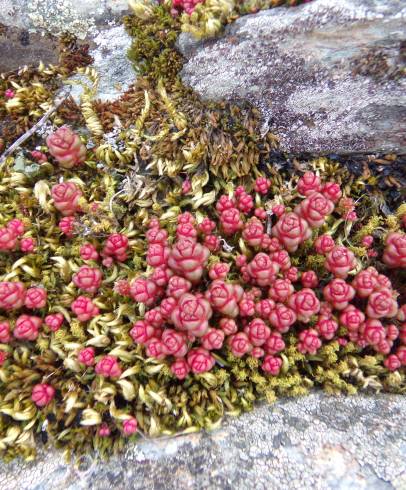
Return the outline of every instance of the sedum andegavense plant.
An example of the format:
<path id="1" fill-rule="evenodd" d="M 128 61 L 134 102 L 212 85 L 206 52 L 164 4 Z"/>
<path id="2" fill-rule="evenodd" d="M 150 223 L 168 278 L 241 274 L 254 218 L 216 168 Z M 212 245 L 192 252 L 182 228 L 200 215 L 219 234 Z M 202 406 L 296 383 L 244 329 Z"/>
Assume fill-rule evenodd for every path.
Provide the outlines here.
<path id="1" fill-rule="evenodd" d="M 356 220 L 355 205 L 351 199 L 343 198 L 340 186 L 333 182 L 323 183 L 314 173 L 308 172 L 299 180 L 297 188 L 299 202 L 292 209 L 282 204 L 272 206 L 269 212 L 254 204 L 254 198 L 241 186 L 236 189 L 233 196 L 223 195 L 216 201 L 217 216 L 205 217 L 198 222 L 193 214 L 185 212 L 179 216 L 172 243 L 170 233 L 153 218 L 146 236 L 148 244 L 146 260 L 153 272 L 116 287 L 147 307 L 146 316 L 135 323 L 130 333 L 135 343 L 143 345 L 147 356 L 169 360 L 173 374 L 180 379 L 212 369 L 216 362 L 216 352 L 227 349 L 236 357 L 250 355 L 261 360 L 263 372 L 278 376 L 283 364 L 281 355 L 285 347 L 284 335 L 293 331 L 297 338 L 296 348 L 303 354 L 315 355 L 324 342 L 337 339 L 343 346 L 349 341 L 387 356 L 384 365 L 392 371 L 404 365 L 404 341 L 398 337 L 404 323 L 404 306 L 399 309 L 396 292 L 388 278 L 370 266 L 362 270 L 361 263 L 347 246 L 336 242 L 331 234 L 318 232 L 331 214 L 337 213 L 348 221 Z M 406 253 L 404 233 L 389 233 L 382 258 L 389 267 L 405 267 Z M 292 260 L 305 242 L 312 252 L 324 257 L 323 272 L 292 267 Z M 225 259 L 221 245 L 226 239 L 234 244 L 242 241 L 244 252 Z M 269 192 L 270 179 L 258 178 L 254 189 L 264 200 Z M 368 248 L 372 245 L 373 237 L 368 237 L 364 244 Z"/>
<path id="2" fill-rule="evenodd" d="M 331 224 L 335 220 L 353 223 L 356 219 L 355 205 L 334 182 L 322 183 L 318 176 L 308 171 L 299 181 L 292 201 L 283 203 L 271 197 L 271 180 L 261 177 L 256 180 L 253 195 L 240 185 L 232 194 L 220 196 L 211 216 L 196 215 L 186 211 L 178 216 L 176 225 L 162 226 L 157 218 L 151 219 L 146 233 L 145 273 L 131 280 L 122 275 L 111 286 L 112 293 L 123 297 L 123 301 L 142 304 L 144 314 L 135 321 L 128 332 L 135 344 L 143 347 L 145 356 L 168 364 L 169 372 L 181 382 L 189 376 L 209 372 L 226 354 L 239 358 L 250 356 L 257 359 L 265 375 L 278 376 L 284 368 L 284 352 L 293 333 L 295 347 L 303 356 L 315 356 L 323 345 L 335 339 L 341 346 L 353 341 L 362 350 L 383 354 L 385 368 L 394 371 L 406 365 L 406 305 L 399 305 L 398 295 L 389 278 L 369 263 L 370 253 L 363 264 L 353 251 L 330 234 Z M 51 301 L 47 290 L 42 285 L 10 280 L 0 282 L 0 309 L 7 313 L 15 311 L 17 316 L 0 322 L 0 343 L 36 342 L 43 332 L 58 332 L 66 318 Z M 71 318 L 86 325 L 101 314 L 97 295 L 107 276 L 103 268 L 119 267 L 131 257 L 130 239 L 122 233 L 112 233 L 100 243 L 83 242 L 77 253 L 83 262 L 72 274 L 69 288 L 76 293 L 70 305 Z M 105 346 L 86 344 L 76 350 L 77 369 L 111 380 L 119 380 L 126 368 L 113 351 Z M 73 181 L 55 184 L 51 191 L 54 205 L 61 215 L 59 229 L 67 241 L 75 234 L 74 221 L 83 211 L 80 205 L 82 192 Z M 34 252 L 35 243 L 24 223 L 15 218 L 0 229 L 0 251 L 9 254 Z M 380 269 L 385 264 L 389 270 L 406 268 L 406 235 L 398 230 L 384 236 L 382 262 L 376 262 Z M 39 408 L 52 404 L 56 393 L 51 381 L 33 386 L 32 399 Z M 129 436 L 137 430 L 137 420 L 129 414 L 122 424 L 122 434 Z M 303 254 L 318 256 L 319 266 L 314 270 L 303 266 Z M 361 241 L 366 250 L 374 250 L 374 237 L 367 235 Z M 3 354 L 0 364 L 7 365 L 9 355 Z M 100 436 L 107 437 L 108 430 L 100 426 Z"/>

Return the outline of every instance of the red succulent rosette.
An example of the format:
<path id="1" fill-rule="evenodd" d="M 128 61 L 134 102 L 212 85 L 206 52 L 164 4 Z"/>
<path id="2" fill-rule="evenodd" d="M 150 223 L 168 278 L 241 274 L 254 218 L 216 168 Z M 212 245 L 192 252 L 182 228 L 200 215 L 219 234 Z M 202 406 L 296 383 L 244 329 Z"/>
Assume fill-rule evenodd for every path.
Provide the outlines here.
<path id="1" fill-rule="evenodd" d="M 269 317 L 269 321 L 273 327 L 275 327 L 279 332 L 283 333 L 287 332 L 292 325 L 296 322 L 297 318 L 296 313 L 290 308 L 284 305 L 285 304 L 278 303 L 275 307 L 271 313 Z"/>
<path id="2" fill-rule="evenodd" d="M 78 361 L 88 367 L 93 365 L 95 361 L 95 351 L 93 347 L 82 348 L 78 353 Z"/>
<path id="3" fill-rule="evenodd" d="M 244 331 L 248 336 L 249 340 L 253 346 L 262 346 L 271 335 L 271 331 L 269 327 L 265 323 L 261 318 L 255 318 L 245 327 Z"/>
<path id="4" fill-rule="evenodd" d="M 171 320 L 176 327 L 181 330 L 186 330 L 198 337 L 204 336 L 208 329 L 208 321 L 213 313 L 209 302 L 205 298 L 196 296 L 190 293 L 186 293 L 181 296 L 177 305 L 171 315 Z"/>
<path id="5" fill-rule="evenodd" d="M 326 198 L 330 200 L 334 203 L 337 203 L 340 199 L 342 195 L 342 192 L 340 187 L 337 183 L 333 182 L 327 182 L 322 185 L 321 192 Z"/>
<path id="6" fill-rule="evenodd" d="M 320 336 L 325 339 L 328 340 L 332 340 L 335 335 L 335 334 L 338 329 L 338 323 L 334 320 L 332 318 L 328 318 L 320 316 L 315 326 L 315 328 Z"/>
<path id="7" fill-rule="evenodd" d="M 263 238 L 264 232 L 264 227 L 262 223 L 258 219 L 254 217 L 249 220 L 245 225 L 242 233 L 242 237 L 248 245 L 255 247 L 260 245 Z"/>
<path id="8" fill-rule="evenodd" d="M 60 229 L 63 234 L 70 238 L 73 236 L 75 227 L 75 217 L 73 216 L 66 216 L 60 220 L 58 224 L 59 229 Z"/>
<path id="9" fill-rule="evenodd" d="M 369 344 L 373 345 L 377 345 L 384 341 L 386 336 L 385 328 L 379 320 L 375 319 L 367 319 L 365 323 L 362 326 L 360 330 L 363 337 Z"/>
<path id="10" fill-rule="evenodd" d="M 221 280 L 215 280 L 210 285 L 205 295 L 206 298 L 214 309 L 225 315 L 235 318 L 239 313 L 238 303 L 242 297 L 243 293 L 243 290 L 241 286 L 227 283 Z"/>
<path id="11" fill-rule="evenodd" d="M 55 395 L 55 389 L 51 385 L 44 383 L 40 383 L 42 384 L 37 384 L 33 387 L 31 397 L 34 403 L 40 408 L 44 407 L 50 403 L 53 399 Z"/>
<path id="12" fill-rule="evenodd" d="M 406 320 L 406 304 L 403 305 L 399 307 L 401 308 L 398 309 L 397 318 L 400 322 L 405 322 Z"/>
<path id="13" fill-rule="evenodd" d="M 285 348 L 285 343 L 283 339 L 281 334 L 278 332 L 272 332 L 270 336 L 267 339 L 264 345 L 265 350 L 267 354 L 273 355 L 284 350 Z"/>
<path id="14" fill-rule="evenodd" d="M 73 284 L 80 289 L 89 293 L 95 293 L 99 288 L 101 284 L 102 280 L 102 272 L 96 267 L 83 266 L 72 276 Z"/>
<path id="15" fill-rule="evenodd" d="M 201 339 L 202 347 L 208 350 L 217 350 L 222 348 L 225 337 L 225 333 L 222 329 L 210 328 L 207 332 Z"/>
<path id="16" fill-rule="evenodd" d="M 51 154 L 58 162 L 60 166 L 69 169 L 84 162 L 86 158 L 86 148 L 83 144 L 79 136 L 72 131 L 69 127 L 63 126 L 47 137 L 46 141 Z"/>
<path id="17" fill-rule="evenodd" d="M 382 289 L 378 291 L 373 293 L 369 296 L 366 311 L 367 315 L 371 318 L 390 318 L 395 317 L 398 311 L 398 306 L 396 300 L 394 299 L 392 291 L 388 289 Z"/>
<path id="18" fill-rule="evenodd" d="M 138 423 L 135 417 L 131 417 L 123 421 L 123 432 L 124 436 L 128 437 L 132 435 L 136 432 L 138 427 Z"/>
<path id="19" fill-rule="evenodd" d="M 218 262 L 209 268 L 209 276 L 211 280 L 225 279 L 230 269 L 230 265 L 225 263 Z"/>
<path id="20" fill-rule="evenodd" d="M 46 316 L 44 321 L 51 331 L 56 332 L 61 326 L 64 320 L 64 316 L 60 313 L 53 313 Z"/>
<path id="21" fill-rule="evenodd" d="M 204 245 L 212 252 L 218 251 L 220 248 L 220 238 L 215 235 L 206 235 L 204 241 Z"/>
<path id="22" fill-rule="evenodd" d="M 272 261 L 277 263 L 282 271 L 288 271 L 291 267 L 291 263 L 289 253 L 285 250 L 279 250 L 272 253 L 271 256 Z"/>
<path id="23" fill-rule="evenodd" d="M 139 344 L 144 344 L 154 336 L 155 332 L 154 327 L 143 320 L 140 320 L 135 323 L 130 331 L 130 335 L 134 341 Z"/>
<path id="24" fill-rule="evenodd" d="M 288 301 L 288 305 L 294 310 L 298 320 L 304 323 L 308 323 L 313 315 L 315 315 L 319 312 L 320 308 L 320 303 L 313 290 L 308 288 L 305 288 L 295 293 L 290 297 Z"/>
<path id="25" fill-rule="evenodd" d="M 281 302 L 282 303 L 288 300 L 290 296 L 294 293 L 294 288 L 291 282 L 287 279 L 276 279 L 273 283 L 271 287 L 268 292 L 270 298 L 277 302 Z"/>
<path id="26" fill-rule="evenodd" d="M 237 201 L 237 206 L 244 214 L 248 214 L 253 208 L 254 207 L 254 203 L 253 199 L 251 195 L 245 192 L 239 195 Z"/>
<path id="27" fill-rule="evenodd" d="M 300 244 L 311 237 L 312 232 L 307 222 L 295 213 L 290 212 L 282 215 L 272 230 L 272 235 L 278 238 L 285 248 L 290 252 L 295 252 L 298 248 Z"/>
<path id="28" fill-rule="evenodd" d="M 303 272 L 301 279 L 301 280 L 303 287 L 308 288 L 316 288 L 319 282 L 317 274 L 312 270 L 311 270 Z"/>
<path id="29" fill-rule="evenodd" d="M 262 369 L 265 373 L 270 374 L 276 376 L 279 374 L 282 367 L 283 362 L 281 358 L 273 356 L 274 355 L 266 355 L 261 366 Z"/>
<path id="30" fill-rule="evenodd" d="M 379 274 L 376 276 L 377 282 L 377 283 L 375 287 L 375 290 L 380 291 L 378 290 L 387 289 L 391 290 L 392 288 L 392 284 L 389 278 L 383 274 Z"/>
<path id="31" fill-rule="evenodd" d="M 324 234 L 320 236 L 315 240 L 314 245 L 315 249 L 318 254 L 324 255 L 332 251 L 335 246 L 335 243 L 332 237 L 329 235 Z"/>
<path id="32" fill-rule="evenodd" d="M 137 302 L 145 304 L 146 306 L 150 306 L 156 302 L 158 294 L 160 293 L 160 290 L 152 280 L 143 278 L 138 278 L 132 282 L 130 286 L 131 294 L 132 298 Z"/>
<path id="33" fill-rule="evenodd" d="M 321 346 L 321 341 L 318 335 L 317 330 L 313 329 L 309 329 L 302 331 L 299 335 L 299 342 L 297 346 L 298 350 L 303 354 L 307 354 L 306 353 L 314 355 Z"/>
<path id="34" fill-rule="evenodd" d="M 150 244 L 148 248 L 147 255 L 146 259 L 148 264 L 152 267 L 157 267 L 166 266 L 170 251 L 169 247 L 165 246 L 161 244 Z"/>
<path id="35" fill-rule="evenodd" d="M 177 305 L 177 301 L 174 297 L 170 297 L 168 298 L 164 298 L 161 302 L 159 307 L 162 317 L 167 320 L 170 320 L 171 316 Z"/>
<path id="36" fill-rule="evenodd" d="M 165 287 L 168 283 L 170 278 L 173 274 L 172 270 L 167 267 L 163 266 L 155 269 L 149 279 L 153 281 L 157 286 L 161 287 Z"/>
<path id="37" fill-rule="evenodd" d="M 297 189 L 299 193 L 305 196 L 310 195 L 315 192 L 319 192 L 321 189 L 321 183 L 320 179 L 317 175 L 312 172 L 308 171 L 300 178 L 297 185 Z"/>
<path id="38" fill-rule="evenodd" d="M 188 211 L 181 213 L 177 218 L 177 223 L 180 224 L 184 224 L 189 223 L 193 225 L 195 223 L 195 219 L 193 215 L 189 212 Z M 157 225 L 158 227 L 159 225 L 159 221 Z"/>
<path id="39" fill-rule="evenodd" d="M 270 299 L 263 299 L 265 300 L 260 300 L 255 306 L 255 311 L 257 315 L 264 319 L 268 319 L 272 311 L 275 307 L 275 301 L 274 301 Z"/>
<path id="40" fill-rule="evenodd" d="M 237 357 L 241 357 L 252 350 L 252 345 L 246 333 L 240 332 L 235 334 L 228 337 L 227 343 L 233 355 Z"/>
<path id="41" fill-rule="evenodd" d="M 11 338 L 10 327 L 10 323 L 6 320 L 0 322 L 0 343 L 7 343 L 9 342 Z"/>
<path id="42" fill-rule="evenodd" d="M 82 322 L 89 320 L 99 314 L 99 308 L 94 304 L 90 298 L 84 296 L 80 296 L 74 300 L 71 305 L 71 309 L 73 313 L 77 316 L 78 320 Z"/>
<path id="43" fill-rule="evenodd" d="M 390 324 L 386 326 L 386 338 L 388 341 L 392 341 L 396 340 L 399 336 L 399 330 L 396 325 L 392 324 Z"/>
<path id="44" fill-rule="evenodd" d="M 99 256 L 99 255 L 96 249 L 93 244 L 87 243 L 80 247 L 80 255 L 83 260 L 98 260 Z"/>
<path id="45" fill-rule="evenodd" d="M 357 296 L 361 298 L 366 298 L 370 296 L 370 295 L 375 289 L 378 283 L 377 278 L 378 277 L 368 270 L 364 270 L 355 275 L 351 285 L 355 288 Z"/>
<path id="46" fill-rule="evenodd" d="M 17 282 L 0 282 L 0 308 L 6 310 L 12 310 L 20 308 L 24 304 L 26 292 L 24 284 L 20 282 L 16 281 Z"/>
<path id="47" fill-rule="evenodd" d="M 59 211 L 65 216 L 70 216 L 74 214 L 80 210 L 79 202 L 82 197 L 82 192 L 77 185 L 73 182 L 63 182 L 53 186 L 51 190 L 52 199 L 53 199 L 55 208 Z"/>
<path id="48" fill-rule="evenodd" d="M 315 192 L 301 202 L 295 209 L 295 213 L 297 214 L 307 221 L 311 228 L 319 228 L 324 224 L 326 217 L 330 215 L 334 211 L 334 206 L 333 202 L 325 198 L 322 194 Z"/>
<path id="49" fill-rule="evenodd" d="M 14 337 L 19 340 L 27 340 L 32 341 L 36 340 L 39 334 L 39 329 L 42 324 L 42 319 L 38 317 L 23 314 L 17 318 L 15 326 L 13 332 Z"/>
<path id="50" fill-rule="evenodd" d="M 168 263 L 169 267 L 177 274 L 184 277 L 194 284 L 199 282 L 203 274 L 204 269 L 206 266 L 210 252 L 207 247 L 190 239 L 180 239 L 173 246 L 169 256 Z"/>
<path id="51" fill-rule="evenodd" d="M 356 264 L 354 253 L 350 251 L 347 247 L 343 246 L 335 246 L 331 251 L 327 253 L 326 257 L 325 268 L 332 273 L 337 277 L 344 279 L 347 277 L 349 272 L 355 268 Z"/>
<path id="52" fill-rule="evenodd" d="M 348 305 L 341 314 L 339 318 L 340 324 L 346 327 L 349 331 L 354 332 L 358 331 L 361 326 L 365 320 L 365 316 L 363 312 L 354 306 L 352 305 Z"/>
<path id="53" fill-rule="evenodd" d="M 383 260 L 388 267 L 395 268 L 406 268 L 406 234 L 398 232 L 390 232 L 387 236 L 385 242 L 385 247 L 383 255 Z"/>
<path id="54" fill-rule="evenodd" d="M 46 306 L 47 300 L 47 292 L 44 288 L 38 287 L 32 287 L 27 290 L 24 304 L 26 308 L 31 309 L 40 309 Z"/>
<path id="55" fill-rule="evenodd" d="M 171 368 L 171 371 L 177 379 L 182 380 L 186 378 L 190 371 L 189 365 L 185 359 L 176 359 L 171 365 L 170 370 Z"/>
<path id="56" fill-rule="evenodd" d="M 176 299 L 180 298 L 183 294 L 189 292 L 192 287 L 192 283 L 186 279 L 182 277 L 174 275 L 169 279 L 168 284 L 166 291 L 167 296 L 172 297 Z"/>
<path id="57" fill-rule="evenodd" d="M 283 273 L 284 278 L 289 280 L 293 283 L 297 281 L 299 278 L 299 272 L 297 268 L 295 267 L 290 267 L 288 270 Z"/>
<path id="58" fill-rule="evenodd" d="M 251 317 L 255 315 L 255 304 L 254 300 L 248 297 L 244 297 L 239 303 L 238 305 L 239 311 L 240 316 L 245 317 Z"/>
<path id="59" fill-rule="evenodd" d="M 215 363 L 215 360 L 210 353 L 210 352 L 203 348 L 197 348 L 189 351 L 187 357 L 187 361 L 188 365 L 193 373 L 198 374 L 206 372 L 211 370 Z"/>
<path id="60" fill-rule="evenodd" d="M 14 230 L 3 227 L 4 228 L 0 228 L 0 251 L 10 251 L 15 249 L 17 245 L 18 237 L 15 232 Z"/>
<path id="61" fill-rule="evenodd" d="M 401 363 L 398 357 L 394 354 L 391 355 L 390 355 L 384 360 L 384 364 L 387 369 L 391 371 L 394 371 L 400 368 L 402 364 Z"/>
<path id="62" fill-rule="evenodd" d="M 147 241 L 150 245 L 155 244 L 159 244 L 165 246 L 167 243 L 168 234 L 167 231 L 158 227 L 157 227 L 149 229 L 146 233 L 146 237 Z"/>
<path id="63" fill-rule="evenodd" d="M 129 243 L 128 238 L 124 235 L 120 233 L 115 233 L 108 236 L 103 249 L 102 255 L 106 257 L 113 257 L 120 262 L 124 262 L 127 258 L 127 251 Z"/>
<path id="64" fill-rule="evenodd" d="M 116 378 L 121 377 L 122 371 L 117 358 L 111 355 L 106 355 L 101 358 L 97 363 L 95 369 L 96 374 L 106 377 Z"/>
<path id="65" fill-rule="evenodd" d="M 235 200 L 226 195 L 221 195 L 216 204 L 216 210 L 220 213 L 224 212 L 226 210 L 231 209 L 235 207 Z"/>
<path id="66" fill-rule="evenodd" d="M 253 347 L 253 348 L 250 353 L 251 356 L 255 358 L 259 359 L 265 356 L 265 350 L 260 347 Z"/>
<path id="67" fill-rule="evenodd" d="M 25 253 L 30 253 L 34 251 L 36 246 L 36 242 L 34 238 L 30 237 L 25 238 L 21 239 L 20 244 L 20 250 Z"/>
<path id="68" fill-rule="evenodd" d="M 228 336 L 238 332 L 238 327 L 234 319 L 230 318 L 222 318 L 219 323 L 220 328 L 222 329 L 227 336 Z"/>
<path id="69" fill-rule="evenodd" d="M 229 235 L 233 234 L 238 231 L 243 227 L 243 223 L 241 219 L 240 212 L 237 208 L 230 208 L 222 212 L 220 216 L 220 221 L 221 227 L 225 235 Z"/>
<path id="70" fill-rule="evenodd" d="M 406 346 L 401 346 L 397 349 L 396 354 L 397 358 L 398 357 L 400 361 L 402 366 L 406 366 Z"/>
<path id="71" fill-rule="evenodd" d="M 199 231 L 206 235 L 210 235 L 215 229 L 216 227 L 216 223 L 208 218 L 209 217 L 205 217 L 201 223 L 198 226 Z"/>
<path id="72" fill-rule="evenodd" d="M 196 240 L 197 236 L 197 231 L 193 224 L 189 222 L 188 223 L 178 224 L 176 228 L 176 235 L 178 239 L 187 238 L 194 240 Z"/>
<path id="73" fill-rule="evenodd" d="M 268 286 L 272 284 L 276 278 L 277 273 L 279 272 L 280 266 L 276 262 L 272 261 L 270 256 L 264 252 L 260 252 L 254 256 L 253 260 L 249 263 L 247 267 L 247 271 L 255 284 L 259 286 Z"/>
<path id="74" fill-rule="evenodd" d="M 324 297 L 326 301 L 330 303 L 334 308 L 338 310 L 342 310 L 346 308 L 355 295 L 355 291 L 353 287 L 345 282 L 343 279 L 333 279 L 324 287 L 323 292 Z"/>
<path id="75" fill-rule="evenodd" d="M 25 228 L 24 223 L 19 219 L 12 219 L 7 223 L 6 227 L 11 231 L 17 236 L 19 237 L 24 234 Z"/>
<path id="76" fill-rule="evenodd" d="M 271 186 L 271 180 L 266 178 L 267 177 L 260 177 L 256 179 L 255 184 L 254 190 L 258 193 L 264 195 L 266 195 Z"/>
<path id="77" fill-rule="evenodd" d="M 181 333 L 169 328 L 168 328 L 163 331 L 161 340 L 163 344 L 164 348 L 164 352 L 168 355 L 172 355 L 175 357 L 183 357 L 187 354 L 188 348 L 187 344 L 185 340 L 185 336 Z"/>
<path id="78" fill-rule="evenodd" d="M 164 319 L 160 310 L 160 308 L 155 308 L 150 310 L 145 313 L 145 321 L 151 325 L 156 328 L 161 328 L 164 322 Z"/>

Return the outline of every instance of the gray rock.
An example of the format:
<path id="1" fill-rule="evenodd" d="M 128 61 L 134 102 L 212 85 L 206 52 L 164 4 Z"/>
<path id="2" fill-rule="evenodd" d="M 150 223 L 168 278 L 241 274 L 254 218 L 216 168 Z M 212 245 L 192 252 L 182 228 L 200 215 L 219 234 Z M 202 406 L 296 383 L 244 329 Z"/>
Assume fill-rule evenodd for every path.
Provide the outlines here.
<path id="1" fill-rule="evenodd" d="M 1 0 L 0 23 L 9 26 L 21 28 L 31 31 L 45 32 L 57 35 L 67 31 L 75 34 L 80 38 L 91 37 L 91 32 L 95 25 L 103 25 L 114 19 L 118 18 L 129 9 L 127 0 L 9 0 Z"/>
<path id="2" fill-rule="evenodd" d="M 361 152 L 406 152 L 406 3 L 400 0 L 315 0 L 296 8 L 278 8 L 243 17 L 227 28 L 225 34 L 218 39 L 198 43 L 185 34 L 180 35 L 178 46 L 187 59 L 182 72 L 183 81 L 192 87 L 205 99 L 236 101 L 249 101 L 263 111 L 265 132 L 268 128 L 279 136 L 282 149 L 288 152 L 346 153 Z"/>
<path id="3" fill-rule="evenodd" d="M 227 418 L 220 429 L 209 433 L 203 432 L 186 436 L 157 439 L 139 439 L 138 444 L 130 444 L 125 453 L 108 461 L 98 461 L 93 453 L 83 457 L 78 467 L 63 462 L 61 452 L 52 449 L 40 451 L 37 461 L 29 463 L 18 461 L 8 464 L 0 463 L 0 488 L 19 490 L 76 490 L 83 489 L 104 490 L 108 488 L 145 490 L 168 489 L 208 489 L 241 490 L 258 489 L 365 490 L 406 489 L 406 425 L 401 421 L 406 409 L 405 396 L 386 395 L 343 397 L 331 397 L 317 392 L 302 398 L 278 401 L 274 406 L 257 406 L 254 411 L 237 418 Z"/>
<path id="4" fill-rule="evenodd" d="M 93 35 L 93 48 L 89 53 L 94 59 L 92 66 L 97 72 L 99 76 L 99 85 L 95 98 L 100 99 L 103 101 L 116 99 L 129 88 L 130 84 L 134 82 L 136 77 L 132 64 L 127 56 L 127 52 L 131 44 L 131 38 L 126 32 L 123 25 L 114 25 L 105 27 Z M 71 95 L 78 104 L 83 88 L 79 85 L 73 85 Z M 88 85 L 88 80 L 84 77 L 77 75 L 70 80 L 80 80 Z"/>

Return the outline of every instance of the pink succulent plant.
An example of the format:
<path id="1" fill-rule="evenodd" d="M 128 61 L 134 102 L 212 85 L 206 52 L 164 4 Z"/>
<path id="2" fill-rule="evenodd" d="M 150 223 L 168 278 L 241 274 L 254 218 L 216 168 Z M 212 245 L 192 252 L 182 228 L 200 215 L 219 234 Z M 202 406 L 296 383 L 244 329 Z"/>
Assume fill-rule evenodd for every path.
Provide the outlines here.
<path id="1" fill-rule="evenodd" d="M 48 146 L 49 151 L 51 154 L 58 162 L 61 167 L 69 169 L 84 162 L 86 158 L 86 149 L 79 136 L 72 131 L 69 127 L 63 126 L 49 136 L 48 136 L 46 141 Z"/>
<path id="2" fill-rule="evenodd" d="M 47 292 L 44 288 L 40 287 L 31 287 L 26 292 L 25 300 L 24 304 L 26 308 L 31 309 L 40 309 L 45 307 L 47 302 Z"/>
<path id="3" fill-rule="evenodd" d="M 101 358 L 97 363 L 95 369 L 96 374 L 106 377 L 117 378 L 121 376 L 122 372 L 121 368 L 116 357 L 111 355 L 106 355 Z"/>
<path id="4" fill-rule="evenodd" d="M 51 190 L 51 193 L 56 209 L 61 212 L 65 216 L 70 216 L 74 214 L 80 210 L 79 202 L 83 195 L 82 192 L 77 185 L 73 182 L 65 182 L 54 185 Z"/>
<path id="5" fill-rule="evenodd" d="M 310 238 L 312 232 L 307 222 L 295 213 L 290 212 L 282 215 L 272 230 L 272 235 L 278 238 L 280 241 L 289 252 L 295 252 L 298 248 L 300 244 Z"/>
<path id="6" fill-rule="evenodd" d="M 99 308 L 94 304 L 90 298 L 83 296 L 79 296 L 72 302 L 71 307 L 72 312 L 76 315 L 79 321 L 84 322 L 89 320 L 99 314 Z"/>
<path id="7" fill-rule="evenodd" d="M 32 400 L 38 407 L 42 408 L 49 404 L 53 399 L 55 395 L 55 389 L 50 385 L 45 383 L 36 384 L 33 388 L 31 396 Z"/>

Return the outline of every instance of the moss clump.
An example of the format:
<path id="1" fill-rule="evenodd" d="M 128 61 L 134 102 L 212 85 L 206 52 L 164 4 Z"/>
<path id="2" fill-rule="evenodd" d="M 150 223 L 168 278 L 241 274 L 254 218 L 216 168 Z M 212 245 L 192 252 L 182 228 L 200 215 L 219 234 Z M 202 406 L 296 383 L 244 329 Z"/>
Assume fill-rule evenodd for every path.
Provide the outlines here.
<path id="1" fill-rule="evenodd" d="M 131 47 L 128 52 L 129 59 L 133 62 L 135 71 L 141 75 L 156 83 L 162 78 L 165 82 L 174 80 L 182 67 L 183 61 L 182 56 L 175 49 L 175 43 L 180 32 L 180 24 L 178 20 L 172 17 L 167 9 L 162 4 L 153 9 L 153 14 L 147 19 L 142 19 L 134 15 L 124 17 L 123 21 L 127 31 L 133 39 Z"/>

